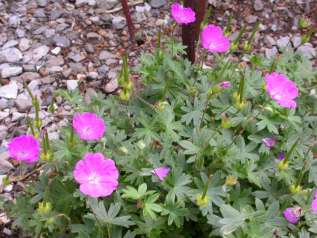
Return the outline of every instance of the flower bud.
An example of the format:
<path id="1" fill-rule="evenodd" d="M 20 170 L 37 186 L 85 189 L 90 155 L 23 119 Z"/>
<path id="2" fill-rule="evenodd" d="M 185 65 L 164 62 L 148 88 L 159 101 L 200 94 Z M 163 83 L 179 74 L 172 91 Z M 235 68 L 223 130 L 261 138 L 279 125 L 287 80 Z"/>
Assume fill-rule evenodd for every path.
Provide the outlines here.
<path id="1" fill-rule="evenodd" d="M 224 116 L 223 115 L 221 122 L 221 126 L 222 128 L 227 129 L 231 127 L 232 125 L 231 126 L 231 121 L 228 117 Z"/>
<path id="2" fill-rule="evenodd" d="M 232 186 L 237 184 L 238 183 L 238 179 L 234 176 L 230 175 L 226 177 L 226 179 L 225 184 L 229 186 Z"/>
<path id="3" fill-rule="evenodd" d="M 48 214 L 52 209 L 52 204 L 49 202 L 40 202 L 38 205 L 37 212 L 43 215 Z"/>
<path id="4" fill-rule="evenodd" d="M 157 103 L 156 106 L 158 110 L 162 112 L 163 111 L 165 110 L 166 106 L 167 106 L 170 104 L 166 101 L 161 101 Z"/>
<path id="5" fill-rule="evenodd" d="M 302 187 L 299 185 L 295 186 L 297 185 L 291 185 L 290 188 L 291 193 L 293 194 L 297 194 L 302 192 Z"/>
<path id="6" fill-rule="evenodd" d="M 125 146 L 122 146 L 118 149 L 124 154 L 128 154 L 129 151 L 128 150 Z"/>
<path id="7" fill-rule="evenodd" d="M 208 196 L 204 196 L 204 198 L 202 194 L 198 194 L 200 195 L 197 195 L 196 200 L 196 202 L 199 207 L 203 207 L 207 206 L 209 202 L 209 198 Z"/>
<path id="8" fill-rule="evenodd" d="M 140 150 L 142 150 L 146 147 L 145 143 L 141 140 L 137 142 L 137 145 Z"/>
<path id="9" fill-rule="evenodd" d="M 288 162 L 284 162 L 286 161 L 285 160 L 281 161 L 278 163 L 278 167 L 280 171 L 284 171 L 288 169 Z"/>

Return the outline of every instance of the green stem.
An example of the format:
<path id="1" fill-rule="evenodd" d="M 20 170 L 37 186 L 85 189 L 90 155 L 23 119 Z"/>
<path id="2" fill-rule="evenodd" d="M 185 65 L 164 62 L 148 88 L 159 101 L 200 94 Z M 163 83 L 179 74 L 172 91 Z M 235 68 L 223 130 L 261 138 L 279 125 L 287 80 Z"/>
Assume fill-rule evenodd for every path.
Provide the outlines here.
<path id="1" fill-rule="evenodd" d="M 288 153 L 286 154 L 284 162 L 285 163 L 289 161 L 289 159 L 296 147 L 296 146 L 298 143 L 300 139 L 299 137 L 292 146 Z"/>
<path id="2" fill-rule="evenodd" d="M 209 184 L 211 181 L 212 175 L 210 175 L 206 183 L 203 191 L 202 198 L 203 200 L 206 196 L 208 191 Z"/>

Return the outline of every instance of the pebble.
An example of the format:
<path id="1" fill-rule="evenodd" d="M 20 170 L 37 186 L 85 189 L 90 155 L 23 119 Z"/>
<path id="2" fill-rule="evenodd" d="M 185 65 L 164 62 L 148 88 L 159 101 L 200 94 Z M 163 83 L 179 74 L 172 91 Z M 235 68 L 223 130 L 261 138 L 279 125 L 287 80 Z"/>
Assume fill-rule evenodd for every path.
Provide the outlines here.
<path id="1" fill-rule="evenodd" d="M 290 46 L 290 39 L 287 35 L 286 37 L 282 37 L 279 39 L 278 39 L 276 43 L 279 49 L 281 50 L 289 46 Z"/>
<path id="2" fill-rule="evenodd" d="M 28 95 L 24 94 L 19 94 L 21 95 L 18 95 L 15 101 L 15 103 L 19 112 L 25 112 L 32 108 L 32 100 Z M 32 91 L 31 88 L 30 90 Z"/>
<path id="3" fill-rule="evenodd" d="M 71 44 L 70 40 L 64 36 L 55 36 L 53 40 L 56 46 L 59 46 L 64 48 L 68 48 Z"/>
<path id="4" fill-rule="evenodd" d="M 25 51 L 29 49 L 30 47 L 30 42 L 31 44 L 30 40 L 26 39 L 27 38 L 22 38 L 19 43 L 19 48 L 21 51 Z"/>
<path id="5" fill-rule="evenodd" d="M 124 17 L 120 16 L 115 16 L 112 18 L 112 22 L 113 26 L 116 30 L 120 30 L 124 28 L 126 25 L 126 19 Z"/>
<path id="6" fill-rule="evenodd" d="M 270 59 L 275 57 L 278 52 L 278 49 L 274 46 L 273 48 L 269 49 L 265 49 L 265 54 L 266 58 Z"/>
<path id="7" fill-rule="evenodd" d="M 111 93 L 113 92 L 117 89 L 119 85 L 118 84 L 117 78 L 115 78 L 111 80 L 106 84 L 105 89 L 105 90 L 107 93 Z"/>
<path id="8" fill-rule="evenodd" d="M 100 8 L 105 10 L 109 10 L 115 7 L 119 2 L 118 0 L 106 0 L 108 1 L 101 0 L 97 0 L 97 6 Z"/>
<path id="9" fill-rule="evenodd" d="M 11 41 L 7 41 L 2 47 L 2 49 L 5 49 L 13 47 L 17 45 L 18 45 L 18 41 L 14 40 L 9 40 Z"/>
<path id="10" fill-rule="evenodd" d="M 302 41 L 300 36 L 294 36 L 294 38 L 293 36 L 291 40 L 293 45 L 295 48 L 296 48 L 300 46 L 301 45 L 301 41 Z"/>
<path id="11" fill-rule="evenodd" d="M 39 61 L 41 59 L 47 55 L 50 49 L 48 46 L 43 45 L 33 50 L 32 54 L 32 58 L 34 61 L 35 62 Z"/>
<path id="12" fill-rule="evenodd" d="M 16 82 L 15 81 L 11 81 L 10 83 L 4 86 L 0 87 L 0 97 L 1 97 L 9 99 L 15 99 L 17 96 L 18 90 L 18 86 Z"/>
<path id="13" fill-rule="evenodd" d="M 8 23 L 10 27 L 17 28 L 20 24 L 21 20 L 19 16 L 15 15 L 13 15 L 9 17 Z"/>
<path id="14" fill-rule="evenodd" d="M 61 51 L 61 47 L 55 47 L 55 48 L 51 50 L 51 53 L 55 55 L 58 55 Z"/>
<path id="15" fill-rule="evenodd" d="M 263 2 L 261 1 L 263 0 L 255 0 L 254 2 L 254 6 L 253 4 L 255 10 L 258 11 L 259 11 L 263 10 L 264 6 Z"/>
<path id="16" fill-rule="evenodd" d="M 41 7 L 46 7 L 48 3 L 47 0 L 37 0 L 37 5 Z"/>
<path id="17" fill-rule="evenodd" d="M 67 90 L 71 91 L 75 91 L 77 89 L 78 85 L 78 80 L 67 80 L 66 82 Z"/>
<path id="18" fill-rule="evenodd" d="M 16 47 L 5 49 L 0 52 L 0 59 L 2 54 L 2 56 L 6 62 L 12 63 L 16 63 L 20 61 L 23 57 L 23 55 L 20 50 L 19 51 Z"/>
<path id="19" fill-rule="evenodd" d="M 16 76 L 21 74 L 23 70 L 23 68 L 19 66 L 8 66 L 10 67 L 6 67 L 1 70 L 1 77 L 4 78 L 9 78 L 13 76 Z"/>
<path id="20" fill-rule="evenodd" d="M 105 60 L 113 58 L 115 58 L 115 55 L 114 55 L 110 52 L 106 50 L 104 50 L 100 52 L 99 56 L 99 60 Z"/>
<path id="21" fill-rule="evenodd" d="M 158 8 L 162 7 L 167 4 L 167 1 L 165 0 L 150 0 L 150 6 L 154 8 Z"/>
<path id="22" fill-rule="evenodd" d="M 296 52 L 300 54 L 301 54 L 309 59 L 311 59 L 315 58 L 317 53 L 316 51 L 310 43 L 306 43 L 304 44 L 299 47 L 298 48 Z"/>

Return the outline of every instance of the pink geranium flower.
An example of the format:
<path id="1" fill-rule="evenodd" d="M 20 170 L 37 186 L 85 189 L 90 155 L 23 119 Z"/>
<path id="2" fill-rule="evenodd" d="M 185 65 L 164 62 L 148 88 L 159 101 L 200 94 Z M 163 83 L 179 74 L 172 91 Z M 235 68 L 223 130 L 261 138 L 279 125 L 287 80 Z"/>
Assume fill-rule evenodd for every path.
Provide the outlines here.
<path id="1" fill-rule="evenodd" d="M 299 207 L 298 206 L 294 207 L 291 207 L 284 210 L 283 215 L 285 219 L 289 222 L 293 224 L 295 224 L 299 221 L 302 211 L 303 210 Z"/>
<path id="2" fill-rule="evenodd" d="M 8 145 L 8 150 L 10 157 L 14 159 L 19 161 L 23 161 L 27 163 L 33 163 L 38 161 L 39 159 L 40 147 L 39 143 L 35 137 L 30 135 L 22 135 L 12 139 Z"/>
<path id="3" fill-rule="evenodd" d="M 74 179 L 80 184 L 80 191 L 84 194 L 96 198 L 101 197 L 105 197 L 110 195 L 117 189 L 118 185 L 118 181 L 119 173 L 113 160 L 106 158 L 100 153 L 86 153 L 83 160 L 78 161 L 73 172 Z"/>
<path id="4" fill-rule="evenodd" d="M 267 92 L 273 100 L 274 100 L 281 106 L 285 108 L 294 109 L 295 109 L 297 105 L 295 100 L 299 93 L 298 89 L 295 83 L 287 78 L 285 75 L 275 72 L 273 72 L 273 73 L 265 75 L 266 89 Z"/>
<path id="5" fill-rule="evenodd" d="M 231 87 L 231 82 L 229 81 L 224 81 L 220 83 L 219 82 L 219 87 L 223 89 L 226 89 Z"/>
<path id="6" fill-rule="evenodd" d="M 277 142 L 275 138 L 271 137 L 266 137 L 262 139 L 263 144 L 268 148 L 270 149 L 274 147 L 275 146 Z"/>
<path id="7" fill-rule="evenodd" d="M 85 113 L 76 113 L 73 119 L 72 125 L 75 131 L 79 136 L 81 140 L 91 141 L 98 140 L 102 138 L 105 131 L 105 125 L 103 119 L 97 116 L 96 114 L 88 112 L 83 112 Z"/>
<path id="8" fill-rule="evenodd" d="M 166 166 L 161 167 L 157 168 L 156 168 L 152 170 L 152 174 L 156 175 L 162 182 L 169 173 L 170 171 L 170 168 Z"/>
<path id="9" fill-rule="evenodd" d="M 230 40 L 224 34 L 222 29 L 218 26 L 211 24 L 209 24 L 202 30 L 201 35 L 201 39 L 202 47 L 208 50 L 209 52 L 214 53 L 223 53 L 229 50 L 230 46 Z"/>
<path id="10" fill-rule="evenodd" d="M 179 24 L 187 24 L 195 22 L 196 18 L 195 16 L 195 12 L 189 7 L 182 7 L 184 6 L 178 3 L 174 3 L 171 7 L 171 14 L 175 21 Z"/>

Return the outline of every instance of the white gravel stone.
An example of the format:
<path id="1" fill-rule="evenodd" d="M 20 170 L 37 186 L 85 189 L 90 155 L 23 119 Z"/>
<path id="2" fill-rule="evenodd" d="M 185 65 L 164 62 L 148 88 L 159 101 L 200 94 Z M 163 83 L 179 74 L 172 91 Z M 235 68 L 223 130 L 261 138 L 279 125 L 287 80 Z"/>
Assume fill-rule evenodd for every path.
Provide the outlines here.
<path id="1" fill-rule="evenodd" d="M 77 89 L 78 85 L 78 80 L 67 80 L 66 82 L 67 88 L 69 91 L 73 91 Z"/>
<path id="2" fill-rule="evenodd" d="M 18 86 L 16 82 L 15 81 L 11 81 L 9 84 L 4 86 L 0 87 L 0 97 L 2 97 L 10 99 L 15 99 L 17 96 L 18 90 Z"/>
<path id="3" fill-rule="evenodd" d="M 23 70 L 23 68 L 19 66 L 8 66 L 10 67 L 6 67 L 1 70 L 1 77 L 4 78 L 8 78 L 13 76 L 17 76 L 21 74 Z"/>
<path id="4" fill-rule="evenodd" d="M 20 61 L 23 57 L 23 55 L 20 50 L 17 50 L 19 49 L 12 47 L 14 48 L 9 48 L 5 49 L 0 52 L 0 57 L 1 59 L 1 54 L 5 61 L 11 63 L 16 63 Z"/>

